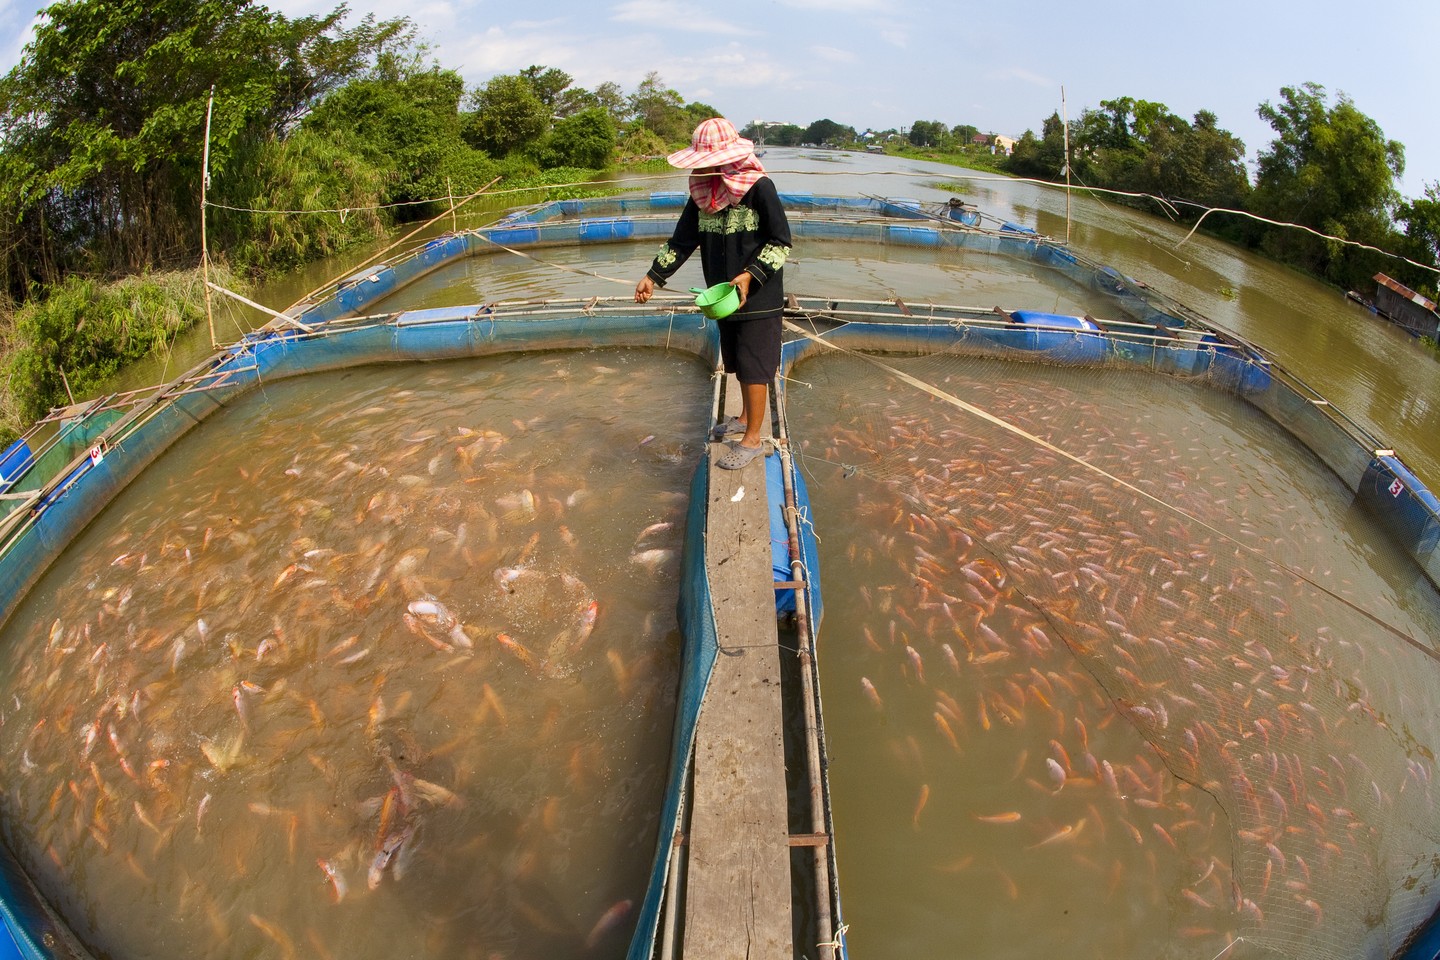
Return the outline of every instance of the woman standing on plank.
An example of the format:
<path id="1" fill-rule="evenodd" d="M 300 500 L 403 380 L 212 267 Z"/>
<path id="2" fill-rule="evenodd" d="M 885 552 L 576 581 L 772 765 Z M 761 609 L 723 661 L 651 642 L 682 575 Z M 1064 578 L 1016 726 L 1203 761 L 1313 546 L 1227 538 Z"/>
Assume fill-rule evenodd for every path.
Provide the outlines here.
<path id="1" fill-rule="evenodd" d="M 753 141 L 740 137 L 731 123 L 722 117 L 703 121 L 694 132 L 691 147 L 668 156 L 669 164 L 690 171 L 689 198 L 672 235 L 636 287 L 635 301 L 646 303 L 657 285 L 663 286 L 698 246 L 706 286 L 730 281 L 738 290 L 741 305 L 734 314 L 718 322 L 724 370 L 737 376 L 743 400 L 742 418 L 731 418 L 715 430 L 719 437 L 740 433 L 739 439 L 717 464 L 724 469 L 741 469 L 765 449 L 760 435 L 770 386 L 779 368 L 783 301 L 783 266 L 792 243 L 788 222 L 774 185 L 755 156 Z"/>

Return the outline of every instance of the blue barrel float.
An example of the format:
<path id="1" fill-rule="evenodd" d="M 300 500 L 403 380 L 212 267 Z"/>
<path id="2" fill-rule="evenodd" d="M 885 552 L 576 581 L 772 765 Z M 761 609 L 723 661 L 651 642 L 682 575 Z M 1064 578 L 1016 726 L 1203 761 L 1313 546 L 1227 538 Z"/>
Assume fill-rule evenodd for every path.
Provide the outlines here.
<path id="1" fill-rule="evenodd" d="M 1010 319 L 1014 323 L 1046 329 L 1035 329 L 1026 332 L 1022 343 L 1025 349 L 1040 352 L 1058 361 L 1075 363 L 1102 362 L 1107 351 L 1107 341 L 1098 324 L 1088 318 L 1024 310 L 1012 312 Z"/>

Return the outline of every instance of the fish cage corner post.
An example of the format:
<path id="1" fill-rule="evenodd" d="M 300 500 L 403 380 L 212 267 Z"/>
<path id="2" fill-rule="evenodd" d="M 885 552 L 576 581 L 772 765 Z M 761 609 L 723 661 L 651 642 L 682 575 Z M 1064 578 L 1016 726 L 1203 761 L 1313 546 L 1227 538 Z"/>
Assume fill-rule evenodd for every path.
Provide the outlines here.
<path id="1" fill-rule="evenodd" d="M 215 89 L 212 83 L 207 104 L 203 150 L 200 201 L 201 263 L 206 314 L 212 349 L 219 348 L 213 319 L 212 302 L 209 281 L 209 264 L 207 234 L 207 192 L 210 179 L 209 164 L 211 124 Z"/>

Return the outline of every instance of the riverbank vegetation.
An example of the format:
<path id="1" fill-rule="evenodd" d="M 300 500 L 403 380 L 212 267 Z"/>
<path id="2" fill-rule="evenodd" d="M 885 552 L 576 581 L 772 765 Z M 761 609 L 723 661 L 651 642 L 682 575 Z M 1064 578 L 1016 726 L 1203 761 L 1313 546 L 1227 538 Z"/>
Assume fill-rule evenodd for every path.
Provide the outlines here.
<path id="1" fill-rule="evenodd" d="M 628 92 L 612 81 L 581 89 L 564 70 L 538 65 L 471 87 L 428 54 L 409 19 L 352 18 L 344 5 L 322 15 L 291 18 L 246 0 L 61 0 L 44 11 L 32 40 L 0 85 L 0 434 L 13 434 L 31 416 L 65 400 L 63 369 L 77 395 L 137 351 L 159 350 L 199 314 L 199 286 L 169 276 L 200 261 L 200 188 L 207 102 L 214 91 L 208 186 L 210 252 L 232 286 L 373 240 L 405 222 L 429 218 L 499 177 L 499 188 L 548 188 L 515 203 L 558 195 L 576 196 L 601 190 L 580 185 L 616 163 L 644 163 L 684 142 L 697 122 L 719 111 L 686 99 L 653 72 Z M 1208 206 L 1235 209 L 1400 253 L 1430 265 L 1440 256 L 1440 183 L 1412 201 L 1396 192 L 1405 152 L 1350 100 L 1306 83 L 1257 108 L 1277 133 L 1249 176 L 1244 145 L 1205 110 L 1183 119 L 1161 104 L 1122 96 L 1070 122 L 1068 171 L 1075 184 L 1166 197 L 1173 215 L 1193 223 Z M 917 120 L 905 128 L 862 132 L 831 119 L 747 127 L 744 133 L 767 144 L 870 149 L 1058 182 L 1066 179 L 1065 126 L 1056 113 L 1013 143 L 969 125 Z M 1434 295 L 1435 275 L 1369 251 L 1249 218 L 1214 214 L 1204 228 L 1343 287 L 1364 287 L 1377 270 Z"/>
<path id="2" fill-rule="evenodd" d="M 1438 275 L 1382 253 L 1315 235 L 1324 234 L 1394 253 L 1434 268 L 1440 261 L 1440 184 L 1430 183 L 1419 200 L 1403 199 L 1395 185 L 1404 171 L 1404 145 L 1386 138 L 1378 125 L 1342 93 L 1332 100 L 1321 85 L 1308 83 L 1280 89 L 1278 99 L 1259 104 L 1256 112 L 1275 130 L 1275 138 L 1258 152 L 1253 180 L 1247 167 L 1245 143 L 1220 126 L 1216 114 L 1202 109 L 1189 119 L 1174 114 L 1165 104 L 1127 97 L 1104 101 L 1069 123 L 1069 176 L 1074 186 L 1144 194 L 1165 199 L 1169 207 L 1147 198 L 1107 198 L 1194 224 L 1209 207 L 1255 215 L 1210 214 L 1202 224 L 1208 232 L 1292 266 L 1341 288 L 1370 289 L 1372 276 L 1380 271 L 1435 297 Z M 1027 129 L 998 166 L 1012 175 L 1063 183 L 1066 179 L 1066 128 L 1057 111 L 1043 121 L 1039 134 Z M 958 125 L 945 136 L 943 123 L 916 121 L 905 140 L 931 141 L 937 150 L 963 156 L 979 140 L 995 139 Z"/>
<path id="3" fill-rule="evenodd" d="M 1440 266 L 1440 182 L 1428 183 L 1419 199 L 1403 198 L 1395 185 L 1404 171 L 1404 145 L 1392 140 L 1343 93 L 1332 99 L 1318 83 L 1282 87 L 1276 100 L 1261 102 L 1256 111 L 1273 129 L 1276 137 L 1257 153 L 1253 179 L 1247 164 L 1246 144 L 1222 127 L 1213 111 L 1199 110 L 1190 120 L 1175 114 L 1164 104 L 1126 96 L 1103 101 L 1066 125 L 1057 111 L 1013 142 L 970 125 L 918 119 L 906 127 L 861 132 L 826 119 L 807 126 L 768 124 L 746 129 L 770 143 L 874 150 L 1057 183 L 1067 181 L 1066 138 L 1069 142 L 1068 174 L 1073 186 L 1148 195 L 1130 198 L 1106 196 L 1106 201 L 1124 203 L 1193 224 L 1210 208 L 1241 212 L 1210 214 L 1201 225 L 1207 232 L 1297 268 L 1343 289 L 1370 289 L 1372 276 L 1380 271 L 1433 298 L 1440 297 L 1437 274 L 1378 251 L 1387 251 L 1428 267 Z"/>
<path id="4" fill-rule="evenodd" d="M 199 284 L 174 272 L 195 269 L 200 260 L 200 193 L 207 101 L 215 93 L 209 136 L 208 248 L 233 286 L 374 240 L 405 221 L 425 220 L 496 179 L 496 189 L 582 184 L 618 163 L 639 164 L 683 140 L 715 108 L 686 101 L 653 72 L 630 93 L 612 82 L 583 90 L 562 70 L 537 65 L 468 90 L 460 75 L 433 62 L 408 19 L 351 18 L 343 5 L 324 15 L 290 18 L 247 0 L 62 0 L 46 9 L 20 61 L 0 82 L 0 367 L 0 436 L 12 436 L 32 418 L 67 400 L 62 371 L 79 397 L 128 359 L 159 349 L 204 312 Z M 573 186 L 516 197 L 516 201 L 600 193 L 600 189 Z"/>

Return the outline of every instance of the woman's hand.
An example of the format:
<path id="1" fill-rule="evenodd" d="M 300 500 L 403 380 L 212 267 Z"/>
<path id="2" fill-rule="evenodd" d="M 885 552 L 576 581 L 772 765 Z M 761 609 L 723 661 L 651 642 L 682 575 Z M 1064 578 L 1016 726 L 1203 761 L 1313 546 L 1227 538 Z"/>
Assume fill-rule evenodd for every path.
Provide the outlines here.
<path id="1" fill-rule="evenodd" d="M 636 287 L 634 296 L 635 302 L 643 304 L 650 300 L 654 291 L 654 281 L 648 274 L 639 281 Z"/>
<path id="2" fill-rule="evenodd" d="M 730 282 L 738 289 L 740 299 L 740 306 L 743 307 L 748 298 L 749 287 L 753 277 L 748 271 L 743 271 Z"/>

